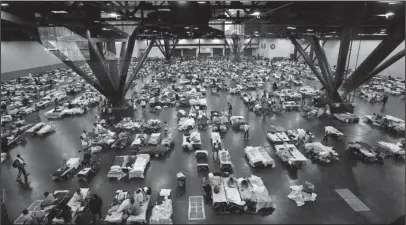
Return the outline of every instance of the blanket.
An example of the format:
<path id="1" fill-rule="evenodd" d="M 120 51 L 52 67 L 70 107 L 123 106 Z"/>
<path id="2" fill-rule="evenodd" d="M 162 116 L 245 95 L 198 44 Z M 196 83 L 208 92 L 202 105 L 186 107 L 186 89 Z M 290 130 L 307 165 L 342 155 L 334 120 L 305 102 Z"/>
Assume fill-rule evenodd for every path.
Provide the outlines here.
<path id="1" fill-rule="evenodd" d="M 317 194 L 313 193 L 307 193 L 302 191 L 303 189 L 303 185 L 292 185 L 294 186 L 290 186 L 291 191 L 289 195 L 287 197 L 292 200 L 298 205 L 296 206 L 303 206 L 305 203 L 310 201 L 313 202 L 316 200 Z"/>

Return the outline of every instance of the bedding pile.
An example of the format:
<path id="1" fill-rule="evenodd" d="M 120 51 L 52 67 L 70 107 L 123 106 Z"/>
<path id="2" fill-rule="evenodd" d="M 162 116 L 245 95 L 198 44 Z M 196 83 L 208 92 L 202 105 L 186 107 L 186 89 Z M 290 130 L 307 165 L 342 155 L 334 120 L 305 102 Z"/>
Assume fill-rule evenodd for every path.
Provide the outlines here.
<path id="1" fill-rule="evenodd" d="M 326 146 L 319 142 L 314 142 L 310 143 L 306 143 L 305 146 L 305 153 L 312 159 L 317 160 L 322 162 L 326 162 L 328 163 L 334 160 L 338 160 L 339 156 L 337 152 L 332 147 Z"/>
<path id="2" fill-rule="evenodd" d="M 189 130 L 194 128 L 195 126 L 195 120 L 192 118 L 187 118 L 184 117 L 180 118 L 180 119 L 178 123 L 178 130 L 181 131 Z"/>
<path id="3" fill-rule="evenodd" d="M 317 194 L 313 192 L 314 187 L 307 190 L 303 187 L 305 186 L 309 186 L 313 184 L 304 182 L 303 185 L 294 185 L 290 186 L 291 191 L 289 195 L 288 194 L 288 198 L 294 201 L 297 205 L 298 206 L 302 206 L 307 202 L 313 202 L 316 200 Z"/>
<path id="4" fill-rule="evenodd" d="M 252 167 L 263 166 L 265 167 L 270 166 L 273 168 L 275 168 L 275 164 L 274 160 L 270 157 L 268 153 L 264 147 L 260 146 L 256 147 L 248 146 L 244 149 L 244 151 L 248 159 L 249 163 Z"/>
<path id="5" fill-rule="evenodd" d="M 141 123 L 136 121 L 133 121 L 131 118 L 127 117 L 128 118 L 123 118 L 120 122 L 115 125 L 116 128 L 120 130 L 129 131 L 139 131 L 141 128 Z"/>

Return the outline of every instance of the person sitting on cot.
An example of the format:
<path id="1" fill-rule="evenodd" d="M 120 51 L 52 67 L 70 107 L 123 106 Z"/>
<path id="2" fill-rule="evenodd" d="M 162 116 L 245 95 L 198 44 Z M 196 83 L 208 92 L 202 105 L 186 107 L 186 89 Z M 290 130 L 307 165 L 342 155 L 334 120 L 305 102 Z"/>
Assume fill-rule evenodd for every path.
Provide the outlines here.
<path id="1" fill-rule="evenodd" d="M 48 206 L 49 206 L 53 203 L 54 203 L 56 199 L 55 198 L 53 194 L 48 192 L 44 192 L 44 195 L 45 199 L 41 202 L 40 206 L 42 210 L 43 209 Z"/>

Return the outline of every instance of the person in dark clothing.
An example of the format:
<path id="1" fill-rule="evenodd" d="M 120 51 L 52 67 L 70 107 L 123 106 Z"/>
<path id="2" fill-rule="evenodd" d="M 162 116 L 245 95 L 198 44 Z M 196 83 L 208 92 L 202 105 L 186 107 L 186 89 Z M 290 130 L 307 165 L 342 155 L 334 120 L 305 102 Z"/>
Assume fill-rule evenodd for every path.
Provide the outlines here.
<path id="1" fill-rule="evenodd" d="M 8 140 L 7 137 L 2 137 L 1 142 L 1 152 L 6 153 L 6 158 L 7 158 L 11 157 L 9 155 Z"/>
<path id="2" fill-rule="evenodd" d="M 12 165 L 18 169 L 17 181 L 20 180 L 21 180 L 21 174 L 24 175 L 25 181 L 26 184 L 28 182 L 27 178 L 29 174 L 27 172 L 26 174 L 25 166 L 26 164 L 24 160 L 20 155 L 19 153 L 17 156 L 17 157 Z"/>
<path id="3" fill-rule="evenodd" d="M 232 106 L 229 102 L 228 105 L 229 116 L 232 116 Z"/>
<path id="4" fill-rule="evenodd" d="M 328 136 L 326 133 L 325 136 L 323 138 L 322 143 L 324 144 L 328 144 Z"/>
<path id="5" fill-rule="evenodd" d="M 382 102 L 383 100 L 383 107 L 385 107 L 388 100 L 388 95 L 384 95 Z"/>
<path id="6" fill-rule="evenodd" d="M 89 209 L 92 215 L 93 224 L 96 224 L 96 215 L 100 216 L 99 217 L 99 221 L 101 218 L 102 200 L 97 194 L 93 194 L 90 199 L 89 202 Z"/>

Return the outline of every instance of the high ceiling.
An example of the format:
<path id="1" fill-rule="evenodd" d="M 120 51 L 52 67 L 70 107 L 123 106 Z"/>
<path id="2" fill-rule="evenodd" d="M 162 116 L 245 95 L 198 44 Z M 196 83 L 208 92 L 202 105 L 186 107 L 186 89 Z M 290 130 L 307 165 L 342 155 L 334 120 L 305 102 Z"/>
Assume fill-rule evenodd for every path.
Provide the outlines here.
<path id="1" fill-rule="evenodd" d="M 138 38 L 150 38 L 154 36 L 167 36 L 175 38 L 223 38 L 226 27 L 232 27 L 238 24 L 243 30 L 243 34 L 250 36 L 257 36 L 284 37 L 289 34 L 302 34 L 317 35 L 323 38 L 334 38 L 338 36 L 344 25 L 352 24 L 356 26 L 356 31 L 360 37 L 365 36 L 377 37 L 385 35 L 385 31 L 395 14 L 405 14 L 405 2 L 382 2 L 316 1 L 312 2 L 300 1 L 294 2 L 262 1 L 229 1 L 225 2 L 215 1 L 169 1 L 154 1 L 150 2 L 142 1 L 135 2 L 129 1 L 106 1 L 84 2 L 42 1 L 27 1 L 23 2 L 2 2 L 2 11 L 9 13 L 27 21 L 22 27 L 30 28 L 28 33 L 32 32 L 32 27 L 65 27 L 80 35 L 88 28 L 94 37 L 126 38 L 138 26 Z M 2 16 L 2 33 L 2 41 L 10 34 L 16 35 L 15 28 L 20 25 L 11 25 L 4 22 L 6 18 Z"/>

